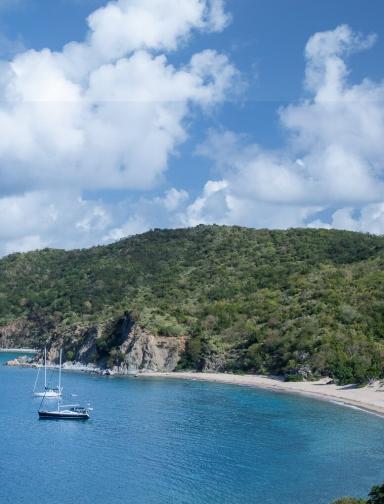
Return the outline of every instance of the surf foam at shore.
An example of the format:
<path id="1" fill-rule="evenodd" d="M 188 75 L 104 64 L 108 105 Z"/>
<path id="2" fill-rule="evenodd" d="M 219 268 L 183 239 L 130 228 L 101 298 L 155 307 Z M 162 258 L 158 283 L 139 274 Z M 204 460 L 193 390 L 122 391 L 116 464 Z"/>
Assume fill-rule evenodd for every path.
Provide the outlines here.
<path id="1" fill-rule="evenodd" d="M 19 353 L 30 354 L 34 354 L 38 351 L 36 349 L 24 348 L 0 348 L 0 353 Z"/>

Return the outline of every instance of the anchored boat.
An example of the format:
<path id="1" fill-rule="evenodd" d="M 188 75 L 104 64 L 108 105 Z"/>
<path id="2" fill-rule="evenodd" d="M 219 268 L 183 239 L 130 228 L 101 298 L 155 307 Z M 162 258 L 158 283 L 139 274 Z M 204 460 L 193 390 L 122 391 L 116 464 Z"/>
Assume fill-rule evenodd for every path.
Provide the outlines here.
<path id="1" fill-rule="evenodd" d="M 57 408 L 54 410 L 50 410 L 39 408 L 38 414 L 40 419 L 63 420 L 88 420 L 90 417 L 90 413 L 93 409 L 89 406 L 85 407 L 78 405 L 61 405 L 61 398 L 58 394 L 57 399 Z M 60 356 L 59 379 L 59 390 L 61 390 L 61 380 L 62 358 L 62 350 L 60 350 Z M 43 404 L 45 396 L 43 397 L 42 404 Z"/>
<path id="2" fill-rule="evenodd" d="M 38 414 L 40 419 L 50 419 L 81 420 L 87 420 L 90 418 L 90 414 L 91 408 L 86 407 L 82 407 L 78 405 L 62 405 L 58 404 L 57 410 L 49 411 L 39 410 Z"/>
<path id="3" fill-rule="evenodd" d="M 49 387 L 47 384 L 47 355 L 46 348 L 44 348 L 44 391 L 36 391 L 38 381 L 40 372 L 40 367 L 39 367 L 33 391 L 33 395 L 36 397 L 41 397 L 49 399 L 57 398 L 62 395 L 62 389 L 60 385 L 56 387 Z"/>

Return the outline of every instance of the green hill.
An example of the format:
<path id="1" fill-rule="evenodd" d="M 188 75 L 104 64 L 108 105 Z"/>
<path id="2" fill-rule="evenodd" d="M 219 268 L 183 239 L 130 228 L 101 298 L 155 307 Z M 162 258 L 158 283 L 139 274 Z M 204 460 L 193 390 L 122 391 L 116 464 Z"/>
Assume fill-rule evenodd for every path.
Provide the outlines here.
<path id="1" fill-rule="evenodd" d="M 342 382 L 363 381 L 384 374 L 384 237 L 334 230 L 293 229 L 286 231 L 255 230 L 236 227 L 199 226 L 193 229 L 157 230 L 123 240 L 111 245 L 76 251 L 48 250 L 8 256 L 0 261 L 0 344 L 20 342 L 34 346 L 76 330 L 108 322 L 110 329 L 103 334 L 91 359 L 96 361 L 103 355 L 116 355 L 116 328 L 125 315 L 152 334 L 167 338 L 179 338 L 186 343 L 178 364 L 178 368 L 213 369 L 236 372 L 283 373 L 293 380 L 303 376 L 330 375 Z M 71 352 L 69 336 L 66 340 L 67 356 Z"/>

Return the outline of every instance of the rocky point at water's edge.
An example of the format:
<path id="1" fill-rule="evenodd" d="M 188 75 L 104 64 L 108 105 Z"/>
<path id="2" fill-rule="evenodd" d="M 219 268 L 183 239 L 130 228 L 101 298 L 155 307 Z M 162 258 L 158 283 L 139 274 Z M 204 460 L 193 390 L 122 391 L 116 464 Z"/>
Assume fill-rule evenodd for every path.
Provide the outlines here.
<path id="1" fill-rule="evenodd" d="M 50 366 L 58 364 L 59 352 L 62 347 L 64 358 L 63 369 L 85 371 L 103 374 L 116 374 L 125 375 L 134 374 L 140 371 L 163 372 L 174 371 L 185 346 L 185 338 L 155 335 L 136 324 L 131 316 L 127 314 L 116 322 L 105 322 L 84 327 L 78 326 L 72 326 L 68 328 L 51 328 L 49 337 L 45 345 L 47 349 L 47 361 Z M 41 364 L 43 359 L 43 348 L 41 347 L 33 358 L 20 357 L 7 363 L 11 366 L 37 366 Z M 7 332 L 10 336 L 7 341 L 23 341 L 17 330 L 24 331 L 27 327 L 23 324 L 17 327 L 7 328 Z M 33 329 L 31 323 L 27 328 L 28 335 Z"/>

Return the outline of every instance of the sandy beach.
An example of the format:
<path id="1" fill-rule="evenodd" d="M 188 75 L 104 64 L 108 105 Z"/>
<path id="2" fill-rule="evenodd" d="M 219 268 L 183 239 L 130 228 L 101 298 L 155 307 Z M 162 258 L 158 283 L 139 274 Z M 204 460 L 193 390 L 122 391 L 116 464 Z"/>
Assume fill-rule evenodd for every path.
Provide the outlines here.
<path id="1" fill-rule="evenodd" d="M 324 379 L 314 382 L 285 382 L 279 378 L 256 375 L 241 375 L 206 373 L 183 372 L 165 373 L 149 373 L 140 374 L 140 376 L 157 377 L 166 377 L 172 379 L 183 379 L 205 381 L 227 384 L 260 388 L 274 391 L 299 394 L 318 399 L 336 402 L 346 406 L 350 406 L 384 416 L 384 385 L 378 381 L 368 386 L 359 388 L 352 385 L 340 386 L 333 384 L 328 384 L 329 379 Z"/>

